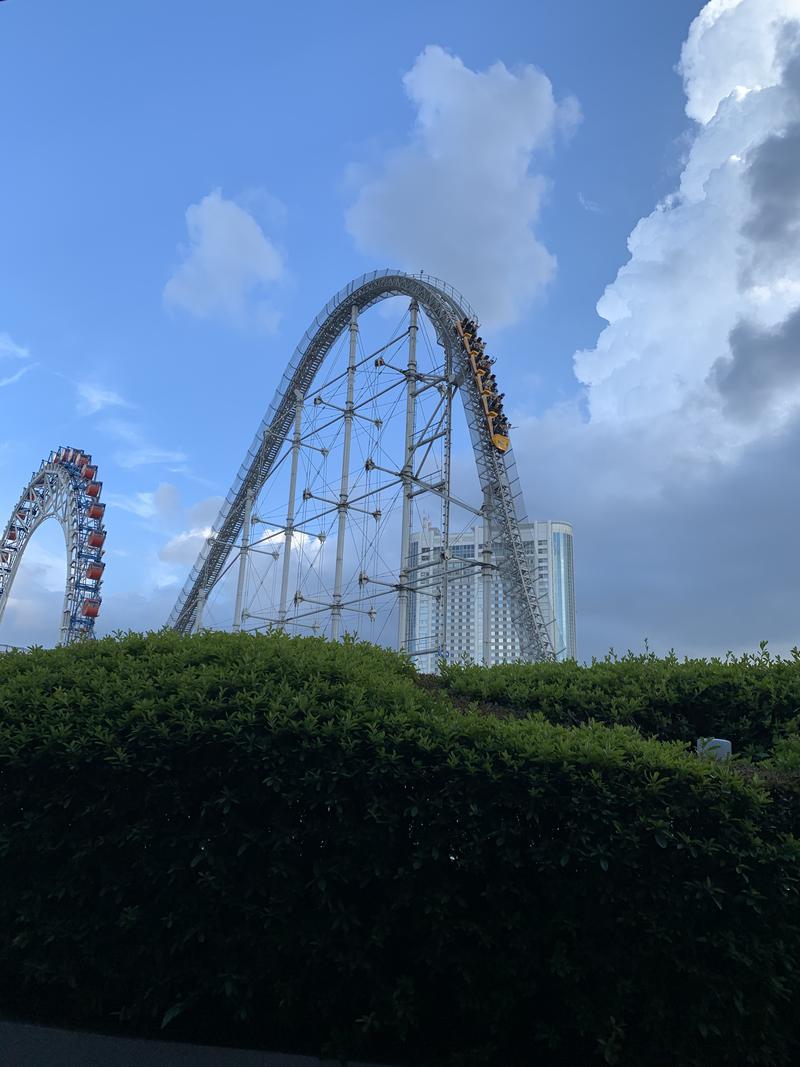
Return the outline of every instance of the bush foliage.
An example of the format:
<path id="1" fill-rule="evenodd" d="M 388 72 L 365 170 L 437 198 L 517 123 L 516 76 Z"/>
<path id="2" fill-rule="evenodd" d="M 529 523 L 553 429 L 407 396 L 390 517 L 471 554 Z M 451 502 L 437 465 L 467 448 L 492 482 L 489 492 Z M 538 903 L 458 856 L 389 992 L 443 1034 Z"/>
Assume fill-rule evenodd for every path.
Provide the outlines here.
<path id="1" fill-rule="evenodd" d="M 94 1024 L 116 1020 L 129 1029 L 221 1042 L 248 1043 L 422 1065 L 779 1065 L 797 1062 L 800 846 L 774 810 L 765 784 L 624 727 L 590 723 L 567 729 L 537 716 L 504 720 L 456 711 L 441 693 L 421 688 L 401 657 L 366 645 L 289 637 L 207 634 L 184 638 L 166 632 L 0 658 L 0 995 L 7 1008 Z"/>
<path id="2" fill-rule="evenodd" d="M 800 716 L 800 653 L 795 649 L 790 660 L 770 656 L 764 643 L 759 654 L 708 660 L 700 659 L 657 658 L 654 653 L 611 655 L 586 667 L 572 661 L 547 664 L 505 664 L 489 668 L 460 664 L 446 665 L 442 672 L 444 689 L 454 696 L 490 703 L 519 715 L 539 713 L 553 723 L 569 726 L 592 720 L 609 724 L 635 725 L 645 736 L 691 743 L 698 737 L 723 736 L 733 741 L 734 749 L 758 760 L 770 753 L 776 735 L 781 735 L 788 723 Z"/>

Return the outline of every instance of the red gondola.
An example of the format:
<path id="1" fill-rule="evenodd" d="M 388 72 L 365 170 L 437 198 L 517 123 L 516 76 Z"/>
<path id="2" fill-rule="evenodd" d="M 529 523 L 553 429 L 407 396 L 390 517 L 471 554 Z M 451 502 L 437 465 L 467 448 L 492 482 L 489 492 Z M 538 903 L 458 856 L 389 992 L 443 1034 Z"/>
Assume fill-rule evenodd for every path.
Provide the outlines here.
<path id="1" fill-rule="evenodd" d="M 100 608 L 101 602 L 99 598 L 95 599 L 86 599 L 83 603 L 81 612 L 84 617 L 95 619 L 98 616 Z"/>

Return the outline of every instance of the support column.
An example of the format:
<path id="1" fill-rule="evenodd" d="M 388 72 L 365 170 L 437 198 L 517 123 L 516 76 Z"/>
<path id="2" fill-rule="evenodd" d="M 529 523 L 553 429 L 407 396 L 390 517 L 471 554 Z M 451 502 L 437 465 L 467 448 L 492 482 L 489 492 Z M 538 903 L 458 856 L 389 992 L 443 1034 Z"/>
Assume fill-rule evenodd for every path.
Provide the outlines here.
<path id="1" fill-rule="evenodd" d="M 63 603 L 59 642 L 60 646 L 68 644 L 71 619 L 71 610 L 74 605 L 73 597 L 76 592 L 78 564 L 74 525 L 69 514 L 67 501 L 63 500 L 65 491 L 62 484 L 56 478 L 48 479 L 50 490 L 56 497 L 54 511 L 60 522 L 65 535 L 68 573 L 68 579 Z M 5 599 L 8 600 L 8 585 Z M 32 536 L 29 530 L 27 537 Z"/>
<path id="2" fill-rule="evenodd" d="M 450 543 L 449 534 L 450 512 L 452 422 L 452 403 L 454 387 L 453 365 L 450 350 L 446 347 L 445 366 L 445 376 L 447 393 L 445 403 L 445 431 L 443 465 L 443 479 L 445 490 L 442 506 L 442 539 L 441 548 L 442 564 L 439 633 L 442 659 L 448 660 L 448 598 Z"/>
<path id="3" fill-rule="evenodd" d="M 201 588 L 198 593 L 195 607 L 193 627 L 193 632 L 199 632 L 202 628 L 202 620 L 207 596 L 207 592 L 205 588 Z"/>
<path id="4" fill-rule="evenodd" d="M 492 575 L 491 562 L 491 495 L 488 489 L 484 493 L 483 516 L 483 542 L 481 579 L 482 589 L 482 661 L 484 666 L 491 666 L 492 657 L 491 624 Z"/>
<path id="5" fill-rule="evenodd" d="M 252 513 L 254 502 L 254 495 L 252 490 L 247 493 L 246 497 L 241 539 L 233 624 L 233 632 L 240 632 L 243 615 L 243 601 L 250 540 Z"/>
<path id="6" fill-rule="evenodd" d="M 409 576 L 408 563 L 412 517 L 412 485 L 414 446 L 416 379 L 416 348 L 418 324 L 418 305 L 416 300 L 412 300 L 410 307 L 410 318 L 408 347 L 407 392 L 404 463 L 401 473 L 401 480 L 403 487 L 403 498 L 398 602 L 399 606 L 398 647 L 401 652 L 408 650 L 408 580 Z"/>
<path id="7" fill-rule="evenodd" d="M 358 309 L 355 304 L 351 307 L 349 356 L 347 378 L 347 398 L 345 407 L 342 464 L 339 503 L 335 574 L 334 578 L 333 601 L 331 608 L 331 635 L 333 640 L 338 640 L 340 633 L 342 608 L 341 601 L 349 486 L 349 468 L 353 418 L 355 371 L 358 333 Z"/>
<path id="8" fill-rule="evenodd" d="M 301 441 L 301 432 L 303 401 L 302 395 L 296 390 L 295 395 L 296 401 L 289 490 L 285 531 L 283 566 L 282 571 L 280 603 L 278 621 L 281 626 L 285 625 L 287 614 L 287 603 L 291 561 L 291 552 L 294 528 L 294 518 L 298 465 Z"/>

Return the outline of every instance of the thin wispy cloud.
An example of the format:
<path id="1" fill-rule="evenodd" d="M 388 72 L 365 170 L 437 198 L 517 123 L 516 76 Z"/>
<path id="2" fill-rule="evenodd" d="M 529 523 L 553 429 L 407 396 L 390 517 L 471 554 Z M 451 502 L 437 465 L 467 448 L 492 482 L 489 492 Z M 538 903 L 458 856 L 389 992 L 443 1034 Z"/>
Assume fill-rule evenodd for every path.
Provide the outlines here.
<path id="1" fill-rule="evenodd" d="M 188 457 L 181 451 L 161 447 L 150 440 L 144 428 L 139 424 L 120 419 L 107 419 L 101 426 L 102 430 L 122 445 L 115 451 L 112 458 L 117 465 L 127 470 L 151 464 L 182 464 Z"/>
<path id="2" fill-rule="evenodd" d="M 180 510 L 180 495 L 178 489 L 170 483 L 161 483 L 155 491 L 139 491 L 132 494 L 107 493 L 104 498 L 109 505 L 130 513 L 144 519 L 151 519 L 157 517 L 163 519 L 168 518 Z"/>
<path id="3" fill-rule="evenodd" d="M 577 196 L 580 206 L 586 211 L 590 213 L 601 213 L 602 209 L 597 203 L 587 198 L 580 192 L 578 192 Z"/>
<path id="4" fill-rule="evenodd" d="M 83 415 L 90 415 L 113 407 L 128 408 L 133 406 L 113 390 L 103 388 L 93 383 L 84 382 L 77 385 L 78 399 L 78 412 Z"/>
<path id="5" fill-rule="evenodd" d="M 105 493 L 105 501 L 109 506 L 122 510 L 141 518 L 152 518 L 156 513 L 156 507 L 153 492 L 138 492 L 131 495 L 126 495 L 114 493 Z"/>
<path id="6" fill-rule="evenodd" d="M 18 381 L 27 373 L 34 368 L 37 364 L 30 364 L 21 368 L 13 374 L 2 379 L 0 379 L 0 388 L 13 384 Z"/>
<path id="7" fill-rule="evenodd" d="M 12 358 L 27 359 L 30 355 L 29 350 L 25 347 L 15 343 L 8 333 L 0 333 L 0 358 L 8 357 Z"/>
<path id="8" fill-rule="evenodd" d="M 28 361 L 31 354 L 27 348 L 14 342 L 8 333 L 0 333 L 0 360 L 19 360 Z M 37 365 L 32 363 L 28 363 L 12 373 L 0 378 L 0 388 L 14 384 Z"/>

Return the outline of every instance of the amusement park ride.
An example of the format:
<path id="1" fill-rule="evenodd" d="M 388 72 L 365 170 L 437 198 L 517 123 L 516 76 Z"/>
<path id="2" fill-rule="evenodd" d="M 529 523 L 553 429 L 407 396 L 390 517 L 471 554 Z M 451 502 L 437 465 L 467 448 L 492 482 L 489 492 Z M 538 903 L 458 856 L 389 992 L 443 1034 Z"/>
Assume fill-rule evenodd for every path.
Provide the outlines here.
<path id="1" fill-rule="evenodd" d="M 413 657 L 441 653 L 458 614 L 470 610 L 462 591 L 480 575 L 484 658 L 488 662 L 494 574 L 498 574 L 524 659 L 553 658 L 548 605 L 538 596 L 519 530 L 526 517 L 501 395 L 472 310 L 450 285 L 430 276 L 384 269 L 356 279 L 334 296 L 311 324 L 294 353 L 209 535 L 169 617 L 169 625 L 182 634 L 206 627 L 258 630 L 280 627 L 295 633 L 320 633 L 336 639 L 347 633 L 384 643 L 393 643 Z M 58 517 L 66 535 L 69 564 L 60 642 L 91 636 L 99 608 L 104 532 L 96 467 L 77 449 L 60 449 L 44 462 L 24 491 L 7 526 L 0 551 L 0 617 L 27 540 L 45 517 Z M 455 394 L 461 395 L 481 496 L 475 505 L 456 492 L 452 462 Z M 442 538 L 436 553 L 411 554 L 413 528 L 433 513 Z M 409 301 L 400 324 L 386 341 L 386 317 L 366 311 L 391 296 Z M 483 537 L 479 560 L 459 552 L 459 525 L 482 523 Z"/>
<path id="2" fill-rule="evenodd" d="M 106 533 L 103 523 L 105 504 L 100 501 L 102 482 L 97 480 L 97 466 L 92 463 L 91 456 L 75 448 L 60 448 L 43 461 L 23 491 L 5 528 L 0 549 L 0 621 L 3 615 L 23 553 L 36 529 L 47 519 L 56 518 L 65 533 L 67 552 L 67 577 L 60 629 L 60 643 L 64 644 L 93 635 L 93 627 L 101 606 L 100 588 L 105 566 L 102 557 Z"/>

